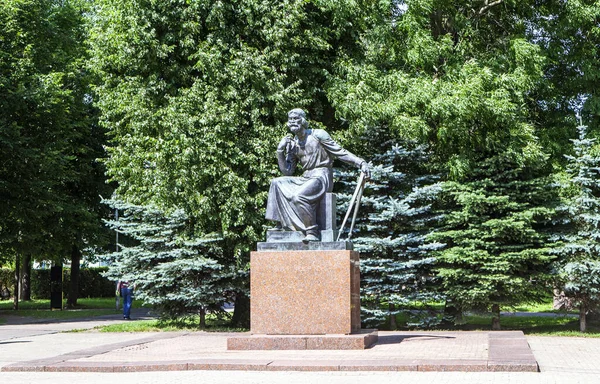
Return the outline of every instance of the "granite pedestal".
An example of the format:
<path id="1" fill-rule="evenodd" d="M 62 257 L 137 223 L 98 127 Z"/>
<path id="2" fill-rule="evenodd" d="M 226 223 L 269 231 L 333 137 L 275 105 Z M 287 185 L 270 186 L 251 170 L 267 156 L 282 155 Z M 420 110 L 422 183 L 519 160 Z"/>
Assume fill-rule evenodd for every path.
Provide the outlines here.
<path id="1" fill-rule="evenodd" d="M 320 249 L 286 250 L 275 249 L 251 252 L 251 336 L 232 337 L 228 339 L 228 349 L 233 350 L 266 349 L 365 349 L 377 341 L 377 332 L 360 329 L 360 291 L 359 256 L 358 252 L 346 249 L 347 245 L 332 243 L 337 245 L 334 250 Z M 327 243 L 314 243 L 328 249 Z"/>

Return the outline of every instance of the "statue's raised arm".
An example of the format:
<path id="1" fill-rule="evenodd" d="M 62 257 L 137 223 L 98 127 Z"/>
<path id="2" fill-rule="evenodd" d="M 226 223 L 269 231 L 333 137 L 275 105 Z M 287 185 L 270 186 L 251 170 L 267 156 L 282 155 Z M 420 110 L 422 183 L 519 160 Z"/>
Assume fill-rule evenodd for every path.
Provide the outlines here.
<path id="1" fill-rule="evenodd" d="M 304 233 L 304 242 L 319 241 L 319 229 L 317 224 L 316 215 L 317 206 L 326 193 L 333 190 L 333 160 L 337 158 L 360 169 L 369 179 L 370 170 L 367 162 L 344 149 L 332 139 L 328 133 L 321 129 L 310 129 L 305 112 L 301 109 L 293 109 L 288 114 L 288 126 L 294 137 L 288 135 L 281 140 L 277 148 L 277 157 L 279 167 L 284 176 L 276 178 L 272 180 L 268 198 L 266 218 L 278 222 L 274 230 L 285 230 L 300 231 Z M 304 171 L 302 176 L 293 176 L 299 161 Z"/>

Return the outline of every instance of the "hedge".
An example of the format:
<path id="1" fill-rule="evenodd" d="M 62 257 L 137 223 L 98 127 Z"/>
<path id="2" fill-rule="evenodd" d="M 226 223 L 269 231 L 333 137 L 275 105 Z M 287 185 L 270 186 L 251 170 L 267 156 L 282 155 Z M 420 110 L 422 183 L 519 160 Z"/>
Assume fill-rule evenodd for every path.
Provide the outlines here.
<path id="1" fill-rule="evenodd" d="M 83 268 L 80 270 L 79 285 L 79 298 L 96 297 L 113 297 L 115 293 L 115 283 L 102 276 L 102 273 L 107 272 L 107 267 L 94 267 L 92 268 Z M 31 279 L 31 296 L 35 299 L 50 299 L 50 269 L 33 269 Z M 12 293 L 14 286 L 14 272 L 10 269 L 2 268 L 0 271 L 0 290 L 8 289 L 8 292 Z M 70 280 L 70 269 L 64 267 L 63 272 L 63 282 L 62 286 L 64 297 L 68 295 Z"/>

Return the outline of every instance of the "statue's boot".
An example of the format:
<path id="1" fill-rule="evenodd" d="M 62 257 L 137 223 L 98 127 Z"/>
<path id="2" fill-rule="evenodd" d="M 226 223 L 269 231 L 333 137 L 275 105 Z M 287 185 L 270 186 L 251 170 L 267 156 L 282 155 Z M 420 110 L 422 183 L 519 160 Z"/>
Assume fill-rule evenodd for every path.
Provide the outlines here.
<path id="1" fill-rule="evenodd" d="M 320 241 L 319 237 L 317 236 L 318 234 L 318 230 L 315 225 L 315 228 L 312 228 L 306 231 L 306 235 L 304 239 L 302 241 L 305 243 L 313 242 L 317 242 Z"/>

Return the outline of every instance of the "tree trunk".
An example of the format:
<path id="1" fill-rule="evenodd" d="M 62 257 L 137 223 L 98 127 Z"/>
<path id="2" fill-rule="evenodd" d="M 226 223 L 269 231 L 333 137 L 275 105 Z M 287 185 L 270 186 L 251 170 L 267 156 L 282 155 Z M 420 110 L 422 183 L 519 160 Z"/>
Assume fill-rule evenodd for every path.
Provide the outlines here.
<path id="1" fill-rule="evenodd" d="M 206 328 L 206 310 L 203 308 L 201 308 L 199 312 L 199 318 L 200 316 L 199 323 L 199 328 L 203 330 Z"/>
<path id="2" fill-rule="evenodd" d="M 463 319 L 462 316 L 462 310 L 451 301 L 450 300 L 446 300 L 443 312 L 443 315 L 441 325 L 447 326 L 451 327 L 455 325 L 462 324 Z"/>
<path id="3" fill-rule="evenodd" d="M 500 320 L 500 308 L 499 304 L 493 304 L 492 307 L 492 330 L 499 330 L 501 329 Z"/>
<path id="4" fill-rule="evenodd" d="M 31 301 L 31 263 L 32 259 L 31 254 L 26 254 L 24 258 L 21 273 L 21 285 L 20 289 L 21 295 L 20 297 L 21 301 Z"/>
<path id="5" fill-rule="evenodd" d="M 19 285 L 20 279 L 20 257 L 18 254 L 15 258 L 14 282 L 14 294 L 13 309 L 18 311 L 19 307 L 19 301 L 20 283 Z"/>
<path id="6" fill-rule="evenodd" d="M 52 310 L 57 309 L 62 310 L 63 304 L 63 289 L 62 285 L 63 281 L 63 270 L 62 263 L 56 265 L 52 265 L 50 272 L 50 309 Z"/>
<path id="7" fill-rule="evenodd" d="M 80 269 L 81 253 L 79 249 L 76 245 L 73 245 L 71 255 L 70 285 L 69 290 L 67 302 L 67 308 L 75 308 L 77 304 L 78 296 L 79 285 Z"/>
<path id="8" fill-rule="evenodd" d="M 239 293 L 236 297 L 233 316 L 231 322 L 232 325 L 236 327 L 250 328 L 250 299 L 246 295 Z"/>
<path id="9" fill-rule="evenodd" d="M 389 304 L 389 329 L 392 330 L 396 330 L 397 328 L 396 318 L 395 309 L 395 305 L 393 304 Z"/>
<path id="10" fill-rule="evenodd" d="M 585 304 L 582 302 L 579 307 L 579 318 L 580 332 L 586 332 L 587 327 L 586 316 L 587 309 Z"/>

